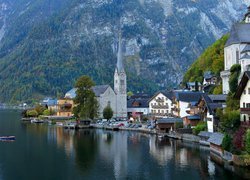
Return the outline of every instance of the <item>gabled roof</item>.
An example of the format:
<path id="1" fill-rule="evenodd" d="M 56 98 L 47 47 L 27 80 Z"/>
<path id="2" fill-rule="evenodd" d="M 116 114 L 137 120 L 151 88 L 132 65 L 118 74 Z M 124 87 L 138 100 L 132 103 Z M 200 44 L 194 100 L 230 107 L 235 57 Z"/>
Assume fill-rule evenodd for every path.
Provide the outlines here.
<path id="1" fill-rule="evenodd" d="M 201 119 L 199 115 L 192 115 L 190 116 L 186 116 L 187 119 L 192 120 L 200 120 Z"/>
<path id="2" fill-rule="evenodd" d="M 250 44 L 246 45 L 245 47 L 241 52 L 241 54 L 248 52 L 250 52 Z"/>
<path id="3" fill-rule="evenodd" d="M 187 82 L 187 85 L 190 86 L 195 86 L 195 82 Z M 200 87 L 201 83 L 199 82 L 197 82 Z"/>
<path id="4" fill-rule="evenodd" d="M 202 131 L 197 135 L 201 137 L 205 137 L 209 138 L 213 133 L 205 131 Z"/>
<path id="5" fill-rule="evenodd" d="M 162 94 L 172 101 L 174 96 L 174 92 L 170 91 L 172 92 L 162 91 L 157 91 L 159 92 L 155 93 L 153 97 L 148 100 L 148 102 L 152 101 L 155 97 L 161 93 Z"/>
<path id="6" fill-rule="evenodd" d="M 241 79 L 235 94 L 235 97 L 238 99 L 240 99 L 241 95 L 243 92 L 246 86 L 248 81 L 249 81 L 250 77 L 250 71 L 245 71 Z"/>
<path id="7" fill-rule="evenodd" d="M 229 46 L 233 44 L 246 43 L 250 43 L 250 24 L 248 23 L 237 23 L 233 25 L 230 33 L 230 36 L 225 45 L 225 47 Z"/>
<path id="8" fill-rule="evenodd" d="M 106 92 L 105 91 L 109 88 L 107 87 L 111 87 L 108 85 L 97 85 L 99 86 L 94 86 L 92 89 L 95 94 L 96 97 L 98 97 L 102 94 Z"/>
<path id="9" fill-rule="evenodd" d="M 201 92 L 195 92 L 187 91 L 184 91 L 180 92 L 176 92 L 176 98 L 178 101 L 189 102 L 189 103 L 192 102 L 198 102 L 203 93 Z"/>
<path id="10" fill-rule="evenodd" d="M 131 99 L 127 100 L 127 107 L 130 108 L 148 108 L 149 106 L 149 102 L 148 104 L 149 99 L 147 98 L 137 98 L 139 99 L 135 98 L 131 98 L 133 99 L 129 98 Z M 138 103 L 139 106 L 133 106 L 134 103 Z"/>
<path id="11" fill-rule="evenodd" d="M 95 94 L 96 97 L 98 97 L 105 92 L 108 88 L 109 87 L 111 86 L 107 85 L 97 85 L 99 86 L 94 86 L 92 89 Z M 65 98 L 67 98 L 74 99 L 76 96 L 76 90 L 78 89 L 74 88 L 72 89 L 65 94 Z"/>
<path id="12" fill-rule="evenodd" d="M 250 54 L 249 56 L 246 52 L 240 59 L 250 59 Z"/>
<path id="13" fill-rule="evenodd" d="M 208 95 L 209 98 L 214 102 L 219 102 L 217 101 L 222 102 L 226 102 L 227 96 L 226 94 L 220 94 L 216 95 Z"/>
<path id="14" fill-rule="evenodd" d="M 224 136 L 223 134 L 219 133 L 213 133 L 207 141 L 213 144 L 220 146 L 222 143 Z"/>
<path id="15" fill-rule="evenodd" d="M 181 118 L 161 118 L 163 119 L 158 119 L 157 122 L 158 124 L 173 123 L 179 122 L 183 122 L 183 119 Z"/>
<path id="16" fill-rule="evenodd" d="M 212 73 L 210 72 L 212 71 L 207 71 L 205 72 L 204 73 L 204 77 L 205 79 L 209 79 L 213 77 Z"/>

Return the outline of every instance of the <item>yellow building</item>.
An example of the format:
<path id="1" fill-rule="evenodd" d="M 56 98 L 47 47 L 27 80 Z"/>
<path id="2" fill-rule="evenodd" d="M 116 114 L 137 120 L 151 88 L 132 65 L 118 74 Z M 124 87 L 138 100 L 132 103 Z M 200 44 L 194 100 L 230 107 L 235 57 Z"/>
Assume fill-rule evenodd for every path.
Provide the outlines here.
<path id="1" fill-rule="evenodd" d="M 65 98 L 63 99 L 59 99 L 58 102 L 57 106 L 58 106 L 57 116 L 65 117 L 69 117 L 73 115 L 72 113 L 73 111 L 74 103 L 72 99 L 69 99 Z"/>

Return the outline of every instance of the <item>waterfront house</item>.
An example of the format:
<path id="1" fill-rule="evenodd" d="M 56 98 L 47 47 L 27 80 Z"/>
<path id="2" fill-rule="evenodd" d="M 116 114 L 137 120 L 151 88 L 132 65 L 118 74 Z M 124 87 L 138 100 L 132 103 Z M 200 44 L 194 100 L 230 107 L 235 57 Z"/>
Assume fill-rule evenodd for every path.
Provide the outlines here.
<path id="1" fill-rule="evenodd" d="M 219 121 L 218 117 L 216 115 L 216 110 L 218 109 L 222 109 L 226 107 L 226 101 L 227 95 L 222 94 L 218 95 L 211 95 L 203 94 L 200 99 L 198 103 L 199 114 L 201 118 L 201 120 L 207 122 L 208 131 L 210 132 L 214 132 L 216 131 L 218 127 Z"/>
<path id="2" fill-rule="evenodd" d="M 205 131 L 201 131 L 198 135 L 200 138 L 200 139 L 199 143 L 203 145 L 208 145 L 209 147 L 210 143 L 208 141 L 208 140 L 211 136 L 213 133 Z"/>
<path id="3" fill-rule="evenodd" d="M 57 116 L 62 117 L 69 117 L 73 116 L 72 110 L 73 112 L 74 103 L 72 99 L 66 98 L 62 98 L 64 99 L 59 99 L 57 105 Z"/>
<path id="4" fill-rule="evenodd" d="M 242 77 L 239 84 L 236 92 L 235 97 L 240 100 L 240 112 L 241 126 L 248 128 L 250 128 L 250 71 L 245 71 L 245 72 Z"/>
<path id="5" fill-rule="evenodd" d="M 47 97 L 43 99 L 41 103 L 42 106 L 44 106 L 50 110 L 54 112 L 57 112 L 58 111 L 58 107 L 57 103 L 58 105 L 58 100 L 56 99 L 54 99 L 50 97 Z"/>
<path id="6" fill-rule="evenodd" d="M 173 92 L 169 92 L 162 91 L 158 92 L 149 100 L 149 111 L 151 116 L 156 118 L 160 118 L 173 116 L 172 112 L 173 104 L 172 100 L 173 96 Z"/>
<path id="7" fill-rule="evenodd" d="M 127 104 L 128 117 L 132 117 L 137 119 L 140 120 L 141 120 L 143 116 L 147 116 L 149 113 L 149 104 L 148 102 L 150 98 L 150 96 L 146 94 L 136 94 L 128 98 L 127 103 Z"/>
<path id="8" fill-rule="evenodd" d="M 215 85 L 217 82 L 217 77 L 214 75 L 213 75 L 211 71 L 207 71 L 203 73 L 205 74 L 204 75 L 203 86 L 211 85 Z"/>
<path id="9" fill-rule="evenodd" d="M 191 115 L 184 117 L 183 118 L 183 125 L 187 127 L 188 125 L 192 126 L 196 126 L 200 121 L 201 119 L 199 115 L 195 114 L 196 115 Z"/>
<path id="10" fill-rule="evenodd" d="M 185 91 L 175 91 L 175 96 L 174 94 L 173 102 L 174 106 L 172 110 L 173 110 L 173 115 L 177 117 L 181 117 L 182 118 L 190 115 L 190 113 L 191 107 L 195 105 L 199 100 L 203 93 L 199 92 Z"/>
<path id="11" fill-rule="evenodd" d="M 181 123 L 183 122 L 182 118 L 160 118 L 162 119 L 158 119 L 156 124 L 156 128 L 157 132 L 162 133 L 168 133 L 171 129 L 174 130 L 176 129 L 175 125 L 177 124 L 175 123 Z"/>
<path id="12" fill-rule="evenodd" d="M 221 156 L 223 155 L 222 143 L 224 136 L 223 134 L 216 132 L 217 133 L 212 133 L 212 134 L 208 140 L 207 140 L 210 144 L 210 151 Z"/>

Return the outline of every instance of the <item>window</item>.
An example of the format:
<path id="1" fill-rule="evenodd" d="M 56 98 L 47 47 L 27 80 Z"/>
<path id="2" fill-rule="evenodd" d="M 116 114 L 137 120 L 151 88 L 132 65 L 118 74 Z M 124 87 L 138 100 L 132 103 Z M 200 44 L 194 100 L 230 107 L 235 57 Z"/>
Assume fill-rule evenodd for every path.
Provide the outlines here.
<path id="1" fill-rule="evenodd" d="M 246 90 L 244 90 L 244 96 L 246 94 Z"/>
<path id="2" fill-rule="evenodd" d="M 168 114 L 169 112 L 167 109 L 166 113 Z"/>
<path id="3" fill-rule="evenodd" d="M 160 113 L 160 110 L 158 110 L 158 113 Z"/>
<path id="4" fill-rule="evenodd" d="M 250 108 L 250 103 L 246 103 L 246 108 Z"/>
<path id="5" fill-rule="evenodd" d="M 243 108 L 245 108 L 245 103 L 243 103 Z"/>
<path id="6" fill-rule="evenodd" d="M 248 94 L 250 94 L 250 88 L 248 88 Z"/>

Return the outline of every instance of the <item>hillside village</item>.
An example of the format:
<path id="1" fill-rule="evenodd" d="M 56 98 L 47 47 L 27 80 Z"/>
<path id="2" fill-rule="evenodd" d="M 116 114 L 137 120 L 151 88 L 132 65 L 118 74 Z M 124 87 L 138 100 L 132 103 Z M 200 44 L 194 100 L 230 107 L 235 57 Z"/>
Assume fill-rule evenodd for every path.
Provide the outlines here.
<path id="1" fill-rule="evenodd" d="M 114 73 L 114 88 L 108 85 L 99 85 L 92 87 L 94 93 L 99 105 L 98 111 L 99 117 L 96 119 L 103 119 L 103 112 L 106 106 L 110 106 L 113 112 L 113 119 L 118 120 L 127 120 L 132 123 L 139 123 L 151 121 L 154 122 L 147 128 L 153 129 L 160 134 L 168 133 L 173 135 L 186 133 L 199 135 L 203 143 L 209 143 L 212 150 L 217 154 L 223 157 L 223 149 L 234 153 L 239 150 L 244 151 L 245 147 L 244 136 L 242 135 L 249 133 L 250 123 L 250 30 L 250 7 L 248 7 L 248 11 L 245 15 L 242 22 L 235 23 L 232 27 L 229 37 L 224 48 L 224 71 L 221 72 L 219 78 L 209 70 L 203 73 L 203 82 L 187 82 L 182 89 L 176 89 L 156 92 L 152 95 L 144 93 L 127 93 L 127 81 L 125 69 L 123 65 L 122 38 L 119 39 L 117 58 L 117 64 Z M 74 99 L 77 95 L 75 87 L 65 93 L 64 97 L 60 99 L 45 98 L 40 104 L 45 106 L 50 110 L 54 112 L 53 117 L 65 118 L 69 118 L 73 117 Z M 232 107 L 228 107 L 229 101 L 233 101 L 234 105 L 233 112 L 240 112 L 236 123 L 231 123 L 233 132 L 227 129 L 227 125 L 222 120 L 225 115 L 220 115 L 227 111 Z M 241 136 L 239 149 L 231 147 L 226 149 L 223 145 L 225 135 L 236 133 L 239 129 L 244 132 Z M 237 87 L 233 93 L 231 87 L 231 75 L 233 74 L 232 67 L 238 64 L 241 67 L 237 77 Z M 221 94 L 209 94 L 211 86 L 216 86 L 221 83 L 220 77 L 222 80 L 222 90 Z"/>

